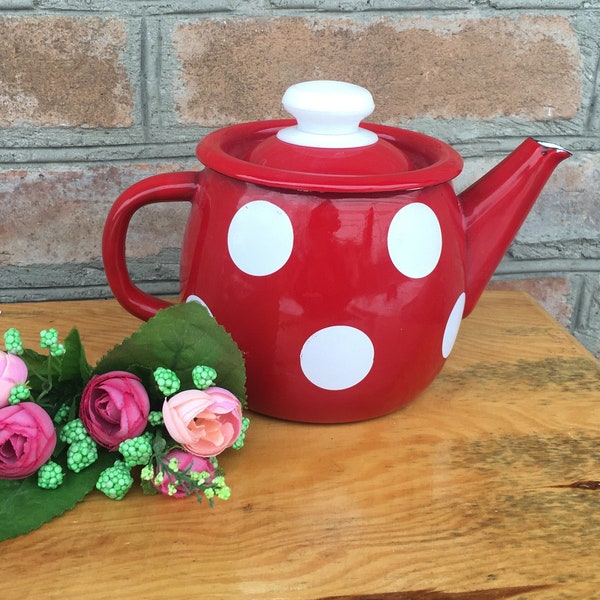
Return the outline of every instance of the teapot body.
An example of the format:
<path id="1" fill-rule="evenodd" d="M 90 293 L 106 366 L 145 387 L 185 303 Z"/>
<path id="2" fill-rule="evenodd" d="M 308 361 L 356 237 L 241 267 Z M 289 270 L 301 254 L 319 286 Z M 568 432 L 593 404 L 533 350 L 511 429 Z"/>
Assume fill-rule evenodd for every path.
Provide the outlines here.
<path id="1" fill-rule="evenodd" d="M 451 350 L 463 314 L 465 283 L 465 244 L 461 210 L 449 182 L 419 190 L 359 194 L 303 192 L 259 185 L 222 175 L 208 168 L 203 171 L 192 205 L 181 256 L 181 301 L 200 300 L 235 339 L 246 359 L 249 408 L 282 419 L 312 422 L 342 422 L 362 420 L 386 414 L 409 402 L 433 381 Z"/>

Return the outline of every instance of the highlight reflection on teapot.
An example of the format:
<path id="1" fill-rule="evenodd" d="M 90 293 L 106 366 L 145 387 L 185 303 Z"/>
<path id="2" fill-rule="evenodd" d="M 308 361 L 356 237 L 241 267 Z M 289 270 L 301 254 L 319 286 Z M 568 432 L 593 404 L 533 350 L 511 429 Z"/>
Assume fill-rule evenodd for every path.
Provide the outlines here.
<path id="1" fill-rule="evenodd" d="M 429 136 L 393 127 L 361 123 L 375 108 L 369 91 L 345 82 L 315 81 L 296 84 L 286 91 L 282 104 L 296 118 L 238 124 L 209 133 L 197 146 L 197 157 L 206 167 L 203 171 L 160 174 L 138 182 L 120 194 L 107 218 L 103 239 L 103 254 L 107 278 L 117 300 L 133 314 L 145 320 L 169 304 L 142 291 L 132 283 L 126 266 L 125 237 L 134 212 L 149 203 L 183 201 L 191 202 L 190 216 L 183 242 L 180 271 L 182 300 L 201 300 L 233 337 L 246 357 L 248 406 L 258 412 L 285 419 L 312 422 L 344 422 L 362 420 L 389 413 L 415 398 L 437 375 L 451 351 L 462 319 L 472 310 L 552 171 L 570 153 L 557 145 L 528 139 L 492 170 L 458 196 L 449 182 L 461 172 L 463 161 L 453 148 Z"/>

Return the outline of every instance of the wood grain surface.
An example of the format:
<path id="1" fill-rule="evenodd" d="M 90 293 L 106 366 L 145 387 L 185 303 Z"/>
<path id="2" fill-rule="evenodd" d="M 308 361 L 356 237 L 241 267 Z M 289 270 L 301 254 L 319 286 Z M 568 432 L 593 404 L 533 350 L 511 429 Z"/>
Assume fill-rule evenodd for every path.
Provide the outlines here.
<path id="1" fill-rule="evenodd" d="M 70 512 L 23 537 L 0 543 L 0 596 L 3 600 L 138 598 L 367 599 L 371 600 L 531 598 L 600 599 L 600 364 L 528 296 L 515 292 L 486 292 L 472 315 L 463 323 L 455 349 L 439 377 L 421 397 L 395 414 L 367 422 L 341 425 L 313 425 L 283 422 L 254 414 L 244 450 L 222 456 L 233 498 L 212 508 L 194 501 L 143 496 L 137 487 L 120 503 L 94 492 Z M 20 327 L 27 345 L 36 344 L 39 329 L 54 325 L 64 335 L 73 324 L 78 326 L 92 362 L 140 325 L 112 300 L 1 305 L 0 328 Z"/>

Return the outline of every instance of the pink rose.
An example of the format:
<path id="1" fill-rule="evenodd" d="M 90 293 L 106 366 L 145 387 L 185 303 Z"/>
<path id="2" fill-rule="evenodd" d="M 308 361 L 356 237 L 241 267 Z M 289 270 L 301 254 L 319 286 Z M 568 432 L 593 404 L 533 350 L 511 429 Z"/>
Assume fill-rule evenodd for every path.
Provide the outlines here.
<path id="1" fill-rule="evenodd" d="M 242 407 L 240 402 L 230 391 L 217 387 L 211 387 L 204 390 L 187 390 L 176 394 L 164 402 L 162 412 L 165 425 L 170 436 L 192 454 L 205 457 L 216 456 L 235 442 L 241 432 L 242 414 Z"/>
<path id="2" fill-rule="evenodd" d="M 115 371 L 92 377 L 83 391 L 80 405 L 79 416 L 91 437 L 100 445 L 112 451 L 117 449 L 120 443 L 126 439 L 138 436 L 143 432 L 146 426 L 150 407 L 148 395 L 140 379 L 131 373 L 120 371 Z"/>
<path id="3" fill-rule="evenodd" d="M 179 471 L 184 471 L 190 468 L 190 471 L 200 473 L 205 472 L 209 472 L 208 482 L 210 482 L 215 473 L 215 469 L 209 460 L 205 458 L 193 455 L 182 450 L 174 449 L 167 453 L 166 460 L 177 459 Z M 162 493 L 171 497 L 178 498 L 189 496 L 189 490 L 182 485 L 177 485 L 175 493 L 169 494 L 168 484 L 174 484 L 175 478 L 173 474 L 167 471 L 160 469 L 164 476 L 164 478 L 160 485 L 154 484 L 155 488 Z"/>
<path id="4" fill-rule="evenodd" d="M 36 472 L 51 456 L 56 444 L 56 434 L 53 421 L 43 408 L 32 402 L 23 402 L 0 408 L 0 479 L 19 479 L 27 477 Z"/>
<path id="5" fill-rule="evenodd" d="M 16 385 L 26 383 L 28 375 L 27 367 L 24 361 L 18 356 L 13 354 L 0 351 L 0 408 L 9 405 L 8 400 L 12 388 Z"/>

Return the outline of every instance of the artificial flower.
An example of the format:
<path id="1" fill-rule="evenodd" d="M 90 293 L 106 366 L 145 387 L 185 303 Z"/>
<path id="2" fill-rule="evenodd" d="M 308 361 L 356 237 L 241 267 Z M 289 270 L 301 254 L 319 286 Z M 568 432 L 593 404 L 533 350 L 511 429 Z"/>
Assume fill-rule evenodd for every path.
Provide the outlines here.
<path id="1" fill-rule="evenodd" d="M 28 370 L 26 364 L 23 359 L 16 355 L 2 351 L 0 351 L 0 408 L 9 404 L 8 400 L 12 389 L 15 385 L 23 384 L 27 381 L 28 375 Z"/>
<path id="2" fill-rule="evenodd" d="M 209 457 L 215 456 L 234 444 L 242 429 L 242 406 L 239 400 L 229 391 L 219 387 L 211 387 L 204 390 L 186 390 L 176 394 L 164 402 L 162 411 L 165 426 L 170 436 L 187 451 L 198 456 Z"/>
<path id="3" fill-rule="evenodd" d="M 53 421 L 45 410 L 40 406 L 32 402 L 19 402 L 21 403 L 0 408 L 0 479 L 20 479 L 30 476 L 49 460 L 56 445 L 56 434 Z"/>
<path id="4" fill-rule="evenodd" d="M 117 449 L 120 443 L 127 439 L 140 435 L 145 429 L 150 409 L 149 397 L 140 379 L 133 374 L 123 371 L 114 371 L 92 377 L 83 390 L 79 411 L 79 416 L 92 439 L 102 446 L 112 451 Z"/>
<path id="5" fill-rule="evenodd" d="M 183 381 L 196 387 L 193 393 L 209 400 L 197 412 L 195 425 L 205 428 L 203 451 L 211 455 L 230 445 L 237 450 L 243 446 L 249 419 L 240 415 L 242 404 L 236 399 L 245 397 L 243 356 L 229 334 L 201 307 L 194 303 L 183 303 L 161 310 L 135 333 L 107 352 L 93 368 L 88 362 L 79 332 L 74 327 L 61 343 L 54 327 L 40 331 L 40 352 L 32 348 L 24 348 L 20 331 L 11 326 L 4 334 L 4 352 L 0 352 L 0 390 L 5 391 L 5 399 L 0 406 L 0 541 L 26 533 L 68 510 L 95 487 L 109 498 L 119 501 L 126 496 L 138 472 L 142 489 L 147 493 L 163 492 L 172 497 L 192 496 L 213 506 L 216 500 L 227 500 L 232 494 L 215 456 L 201 457 L 186 451 L 168 433 L 161 410 L 150 411 L 150 399 L 155 393 L 160 401 L 179 392 Z M 219 365 L 228 366 L 218 379 L 222 387 L 232 389 L 233 394 L 216 388 L 208 393 L 198 392 L 214 385 Z M 141 379 L 129 371 L 131 364 L 145 374 L 153 373 L 154 382 Z M 217 356 L 216 364 L 208 367 L 207 358 Z M 163 360 L 166 365 L 176 365 L 175 371 L 160 365 Z"/>
<path id="6" fill-rule="evenodd" d="M 193 481 L 194 477 L 198 477 L 202 473 L 208 473 L 208 476 L 203 483 L 210 483 L 215 473 L 215 469 L 212 463 L 208 459 L 194 455 L 179 449 L 173 449 L 166 454 L 165 461 L 172 464 L 175 459 L 178 472 L 187 472 L 186 477 Z M 171 470 L 159 467 L 154 474 L 153 485 L 160 492 L 174 498 L 182 498 L 190 495 L 190 485 L 186 486 L 181 477 L 177 477 L 173 470 Z"/>

